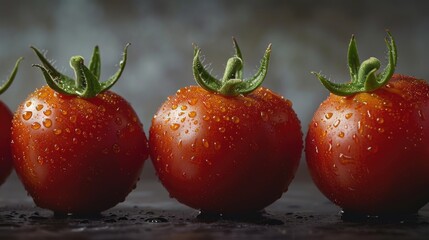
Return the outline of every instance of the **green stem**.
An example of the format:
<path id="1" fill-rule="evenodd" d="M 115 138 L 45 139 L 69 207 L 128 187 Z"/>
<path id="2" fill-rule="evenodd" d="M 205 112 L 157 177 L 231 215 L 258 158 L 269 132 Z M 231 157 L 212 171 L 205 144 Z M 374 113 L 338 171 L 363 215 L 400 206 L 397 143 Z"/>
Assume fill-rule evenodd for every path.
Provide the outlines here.
<path id="1" fill-rule="evenodd" d="M 23 59 L 21 56 L 16 62 L 14 67 L 10 75 L 7 79 L 0 87 L 0 94 L 4 93 L 11 85 L 16 76 L 19 66 L 20 63 Z"/>
<path id="2" fill-rule="evenodd" d="M 349 44 L 348 55 L 348 62 L 351 79 L 350 83 L 333 83 L 324 76 L 318 73 L 312 72 L 331 93 L 342 96 L 352 95 L 361 92 L 369 92 L 377 90 L 386 84 L 392 76 L 396 67 L 397 55 L 396 45 L 390 32 L 387 32 L 388 36 L 385 40 L 388 50 L 389 55 L 388 56 L 389 62 L 381 74 L 375 74 L 381 66 L 380 62 L 377 58 L 371 57 L 360 64 L 355 38 L 353 35 Z"/>

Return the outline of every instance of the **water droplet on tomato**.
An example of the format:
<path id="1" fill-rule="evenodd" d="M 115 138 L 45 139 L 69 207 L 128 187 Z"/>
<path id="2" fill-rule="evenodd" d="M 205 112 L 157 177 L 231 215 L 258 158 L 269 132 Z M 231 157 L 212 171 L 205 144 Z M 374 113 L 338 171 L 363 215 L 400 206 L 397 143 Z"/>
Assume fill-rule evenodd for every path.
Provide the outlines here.
<path id="1" fill-rule="evenodd" d="M 209 143 L 206 139 L 202 139 L 202 143 L 205 148 L 209 148 Z"/>
<path id="2" fill-rule="evenodd" d="M 334 127 L 338 127 L 341 121 L 339 120 L 341 119 L 337 119 L 337 120 L 333 125 Z"/>
<path id="3" fill-rule="evenodd" d="M 340 132 L 338 135 L 341 139 L 342 138 L 345 136 L 345 133 L 341 131 Z"/>
<path id="4" fill-rule="evenodd" d="M 191 118 L 193 118 L 198 114 L 194 111 L 192 111 L 188 113 L 188 116 Z"/>
<path id="5" fill-rule="evenodd" d="M 178 147 L 181 148 L 182 146 L 182 140 L 181 138 L 178 142 Z"/>
<path id="6" fill-rule="evenodd" d="M 113 144 L 112 149 L 114 153 L 119 153 L 120 151 L 120 146 L 117 144 Z"/>
<path id="7" fill-rule="evenodd" d="M 317 122 L 313 122 L 313 125 L 316 129 L 318 127 L 318 123 Z"/>
<path id="8" fill-rule="evenodd" d="M 353 113 L 347 113 L 345 116 L 346 119 L 350 119 L 353 115 Z"/>
<path id="9" fill-rule="evenodd" d="M 266 113 L 263 111 L 261 111 L 260 114 L 263 121 L 267 121 L 268 120 L 268 116 L 267 113 Z"/>
<path id="10" fill-rule="evenodd" d="M 217 142 L 214 142 L 213 144 L 215 149 L 218 150 L 222 149 L 221 148 L 221 144 Z"/>
<path id="11" fill-rule="evenodd" d="M 77 121 L 77 117 L 74 115 L 72 116 L 70 116 L 69 120 L 73 123 L 75 123 Z"/>
<path id="12" fill-rule="evenodd" d="M 420 118 L 420 119 L 424 121 L 425 119 L 425 117 L 422 111 L 420 110 L 418 110 L 418 114 Z"/>
<path id="13" fill-rule="evenodd" d="M 225 127 L 219 127 L 218 131 L 219 130 L 222 134 L 223 133 L 226 131 Z"/>
<path id="14" fill-rule="evenodd" d="M 374 154 L 378 152 L 378 147 L 376 146 L 369 146 L 367 149 L 368 151 Z"/>
<path id="15" fill-rule="evenodd" d="M 174 123 L 170 125 L 170 129 L 175 130 L 177 130 L 180 126 L 180 124 Z"/>
<path id="16" fill-rule="evenodd" d="M 25 105 L 27 106 L 25 107 L 27 107 L 31 106 L 32 102 L 31 101 L 27 101 Z"/>
<path id="17" fill-rule="evenodd" d="M 114 121 L 118 126 L 122 125 L 122 119 L 118 117 L 117 118 L 116 117 Z"/>
<path id="18" fill-rule="evenodd" d="M 60 129 L 55 129 L 57 128 L 53 129 L 54 134 L 56 135 L 60 135 L 62 132 L 62 130 Z"/>
<path id="19" fill-rule="evenodd" d="M 358 131 L 361 135 L 363 133 L 363 129 L 361 123 L 361 121 L 358 121 L 357 123 L 358 127 Z"/>
<path id="20" fill-rule="evenodd" d="M 181 118 L 180 122 L 183 122 L 181 123 L 185 122 L 186 118 L 187 117 L 182 117 L 184 118 Z"/>
<path id="21" fill-rule="evenodd" d="M 384 119 L 380 117 L 376 119 L 377 123 L 382 124 L 384 123 Z"/>
<path id="22" fill-rule="evenodd" d="M 182 105 L 181 108 L 182 112 L 183 111 L 187 110 L 188 107 L 186 105 Z"/>
<path id="23" fill-rule="evenodd" d="M 40 129 L 41 125 L 37 122 L 35 122 L 31 124 L 31 128 L 35 130 L 36 130 Z"/>
<path id="24" fill-rule="evenodd" d="M 238 124 L 240 121 L 239 117 L 235 116 L 234 116 L 231 118 L 234 123 Z"/>
<path id="25" fill-rule="evenodd" d="M 203 120 L 207 121 L 211 118 L 207 115 L 204 115 L 203 118 Z"/>
<path id="26" fill-rule="evenodd" d="M 367 114 L 370 119 L 372 116 L 371 112 L 369 111 L 371 110 L 367 110 Z"/>
<path id="27" fill-rule="evenodd" d="M 26 111 L 22 114 L 22 118 L 25 120 L 29 120 L 32 116 L 34 114 L 30 111 Z"/>
<path id="28" fill-rule="evenodd" d="M 333 114 L 334 113 L 330 112 L 325 114 L 325 118 L 328 119 L 332 118 Z"/>
<path id="29" fill-rule="evenodd" d="M 44 106 L 42 104 L 38 104 L 36 107 L 37 112 L 38 111 L 42 110 Z"/>
<path id="30" fill-rule="evenodd" d="M 340 163 L 345 164 L 355 163 L 354 162 L 354 160 L 352 156 L 343 154 L 344 153 L 340 153 L 339 157 L 340 159 Z"/>
<path id="31" fill-rule="evenodd" d="M 197 104 L 198 100 L 197 98 L 192 98 L 188 100 L 188 103 L 192 106 Z"/>
<path id="32" fill-rule="evenodd" d="M 53 112 L 49 109 L 48 109 L 43 112 L 45 116 L 50 116 L 52 113 Z"/>
<path id="33" fill-rule="evenodd" d="M 178 105 L 177 104 L 173 104 L 171 108 L 173 110 L 174 110 L 178 108 Z"/>
<path id="34" fill-rule="evenodd" d="M 50 119 L 46 119 L 42 122 L 44 127 L 49 128 L 52 126 L 52 120 Z"/>
<path id="35" fill-rule="evenodd" d="M 244 103 L 245 106 L 250 107 L 252 106 L 252 103 L 249 101 L 245 100 Z"/>
<path id="36" fill-rule="evenodd" d="M 224 106 L 220 106 L 220 111 L 222 112 L 226 112 L 226 108 Z"/>
<path id="37" fill-rule="evenodd" d="M 376 130 L 380 133 L 383 133 L 385 131 L 384 128 L 379 128 Z"/>
<path id="38" fill-rule="evenodd" d="M 359 141 L 356 134 L 354 134 L 353 133 L 352 138 L 355 142 L 356 143 L 360 142 Z"/>
<path id="39" fill-rule="evenodd" d="M 54 144 L 54 149 L 58 151 L 60 148 L 58 144 Z"/>

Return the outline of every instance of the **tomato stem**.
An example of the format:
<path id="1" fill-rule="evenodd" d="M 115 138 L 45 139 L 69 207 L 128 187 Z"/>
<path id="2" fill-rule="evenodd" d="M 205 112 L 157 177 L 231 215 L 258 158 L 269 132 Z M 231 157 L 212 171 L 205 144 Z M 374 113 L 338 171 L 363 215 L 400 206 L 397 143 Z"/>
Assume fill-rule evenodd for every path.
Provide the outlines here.
<path id="1" fill-rule="evenodd" d="M 73 56 L 70 60 L 70 65 L 73 69 L 75 73 L 75 81 L 69 77 L 62 74 L 55 69 L 38 49 L 32 46 L 32 48 L 43 65 L 35 64 L 32 66 L 38 67 L 42 72 L 48 85 L 54 90 L 62 94 L 78 96 L 84 98 L 90 98 L 94 97 L 100 93 L 108 90 L 115 84 L 120 77 L 125 67 L 127 59 L 127 49 L 130 44 L 128 43 L 125 47 L 123 54 L 123 58 L 119 64 L 119 70 L 107 80 L 103 82 L 99 82 L 100 76 L 101 63 L 99 49 L 98 45 L 94 49 L 89 68 L 85 66 L 83 57 L 79 56 Z"/>
<path id="2" fill-rule="evenodd" d="M 389 31 L 387 31 L 388 36 L 385 40 L 388 50 L 388 64 L 381 74 L 376 74 L 377 70 L 379 70 L 381 66 L 380 62 L 377 58 L 371 57 L 360 64 L 355 38 L 353 35 L 349 44 L 348 53 L 348 63 L 351 79 L 350 83 L 333 83 L 324 76 L 319 73 L 313 72 L 321 82 L 331 93 L 342 96 L 346 96 L 361 92 L 370 92 L 380 88 L 385 85 L 389 81 L 393 74 L 396 66 L 397 58 L 397 53 L 395 41 Z"/>
<path id="3" fill-rule="evenodd" d="M 21 56 L 16 62 L 14 67 L 10 75 L 5 82 L 1 85 L 0 86 L 0 94 L 4 93 L 10 86 L 12 83 L 17 73 L 19 66 L 20 63 L 23 59 Z"/>
<path id="4" fill-rule="evenodd" d="M 233 43 L 235 51 L 235 55 L 228 60 L 223 77 L 220 81 L 210 74 L 202 64 L 199 56 L 201 51 L 198 47 L 194 45 L 193 73 L 196 81 L 201 87 L 211 92 L 216 92 L 226 96 L 236 96 L 242 94 L 247 94 L 258 88 L 262 83 L 267 73 L 269 60 L 271 51 L 271 43 L 268 47 L 261 62 L 260 68 L 259 68 L 257 73 L 252 77 L 248 79 L 243 79 L 242 77 L 243 63 L 241 51 L 235 39 L 233 37 Z"/>

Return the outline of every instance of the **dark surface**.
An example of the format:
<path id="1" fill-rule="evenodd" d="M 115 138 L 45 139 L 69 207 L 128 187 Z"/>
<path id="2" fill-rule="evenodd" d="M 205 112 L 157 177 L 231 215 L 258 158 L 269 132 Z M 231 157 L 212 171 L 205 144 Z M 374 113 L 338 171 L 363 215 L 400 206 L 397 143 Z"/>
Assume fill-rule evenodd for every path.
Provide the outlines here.
<path id="1" fill-rule="evenodd" d="M 369 218 L 342 217 L 337 207 L 333 205 L 320 194 L 311 183 L 294 182 L 288 192 L 278 201 L 266 209 L 263 213 L 250 216 L 221 217 L 201 215 L 198 211 L 186 207 L 169 198 L 167 193 L 158 182 L 151 180 L 142 180 L 136 190 L 130 194 L 126 201 L 111 209 L 104 212 L 99 216 L 86 217 L 55 216 L 52 212 L 35 207 L 30 197 L 26 195 L 15 176 L 12 176 L 7 183 L 1 187 L 0 196 L 0 239 L 118 239 L 255 239 L 363 239 L 426 239 L 429 232 L 429 206 L 424 207 L 417 216 L 380 219 L 375 217 Z"/>

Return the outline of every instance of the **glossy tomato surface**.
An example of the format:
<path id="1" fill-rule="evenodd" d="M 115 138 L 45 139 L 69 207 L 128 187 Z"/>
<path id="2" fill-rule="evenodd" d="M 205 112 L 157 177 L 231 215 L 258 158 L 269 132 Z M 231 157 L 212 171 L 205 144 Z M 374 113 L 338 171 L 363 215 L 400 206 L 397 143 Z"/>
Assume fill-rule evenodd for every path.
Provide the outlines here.
<path id="1" fill-rule="evenodd" d="M 402 214 L 415 213 L 429 201 L 429 143 L 429 86 L 425 81 L 401 75 L 394 75 L 388 84 L 372 93 L 358 93 L 348 97 L 343 97 L 332 94 L 322 103 L 316 112 L 310 125 L 306 140 L 306 158 L 311 175 L 319 189 L 332 201 L 348 212 L 371 214 Z"/>
<path id="2" fill-rule="evenodd" d="M 99 94 L 95 97 L 87 99 L 71 96 L 61 95 L 46 86 L 32 93 L 19 107 L 14 116 L 13 122 L 12 135 L 13 142 L 12 146 L 15 168 L 26 189 L 38 206 L 52 210 L 58 213 L 68 213 L 85 214 L 98 213 L 111 207 L 124 200 L 130 191 L 134 188 L 142 169 L 144 161 L 148 156 L 147 140 L 138 117 L 130 105 L 121 96 L 109 91 Z"/>
<path id="3" fill-rule="evenodd" d="M 12 158 L 10 146 L 11 140 L 11 129 L 12 113 L 4 103 L 0 101 L 0 185 L 4 182 L 11 172 L 12 170 Z"/>
<path id="4" fill-rule="evenodd" d="M 161 107 L 153 119 L 150 134 L 151 157 L 159 178 L 170 194 L 180 202 L 193 208 L 212 213 L 242 213 L 260 210 L 277 200 L 288 188 L 298 167 L 303 145 L 300 123 L 292 107 L 291 102 L 263 87 L 245 96 L 226 97 L 216 93 L 211 93 L 197 86 L 190 86 L 179 90 L 176 95 L 170 97 Z"/>

